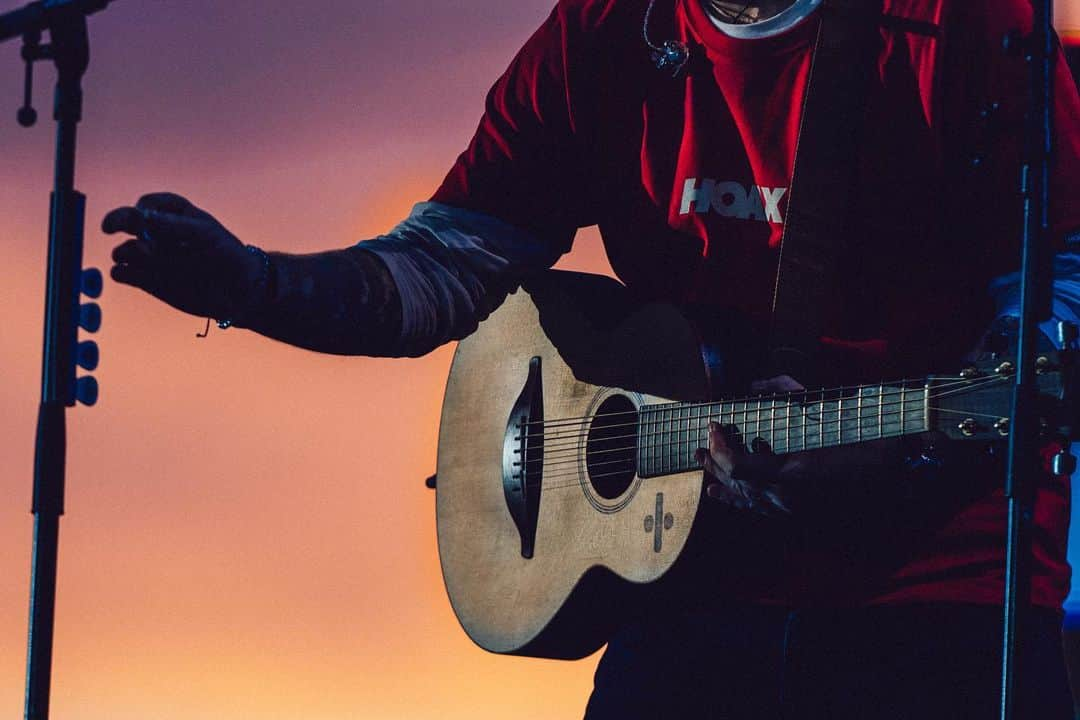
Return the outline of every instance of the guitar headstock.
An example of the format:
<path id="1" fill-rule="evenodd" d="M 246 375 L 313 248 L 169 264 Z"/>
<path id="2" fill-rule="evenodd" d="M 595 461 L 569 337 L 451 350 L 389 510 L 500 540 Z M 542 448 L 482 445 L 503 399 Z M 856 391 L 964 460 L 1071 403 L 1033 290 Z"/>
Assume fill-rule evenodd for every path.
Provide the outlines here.
<path id="1" fill-rule="evenodd" d="M 1017 365 L 1016 357 L 1000 353 L 987 353 L 954 376 L 933 376 L 928 381 L 928 404 L 929 426 L 953 439 L 990 441 L 1006 439 L 1010 433 L 1010 420 Z M 1060 438 L 1067 441 L 1073 438 L 1074 428 L 1080 427 L 1080 406 L 1074 394 L 1077 367 L 1074 360 L 1074 351 L 1039 352 L 1035 359 L 1038 421 L 1045 439 Z"/>

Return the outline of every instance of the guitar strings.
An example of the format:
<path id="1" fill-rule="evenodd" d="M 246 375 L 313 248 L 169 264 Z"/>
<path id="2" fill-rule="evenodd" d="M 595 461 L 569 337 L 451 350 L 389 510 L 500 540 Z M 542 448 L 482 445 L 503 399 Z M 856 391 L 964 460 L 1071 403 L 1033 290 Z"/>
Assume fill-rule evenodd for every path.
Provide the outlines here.
<path id="1" fill-rule="evenodd" d="M 782 455 L 794 452 L 835 447 L 861 441 L 870 441 L 905 435 L 909 432 L 899 428 L 895 434 L 879 431 L 871 433 L 859 440 L 843 442 L 839 437 L 835 442 L 831 439 L 833 432 L 816 432 L 814 438 L 808 438 L 807 443 L 813 440 L 813 444 L 809 444 L 797 451 L 789 450 L 792 444 L 789 439 L 781 437 L 774 441 L 772 450 L 778 455 Z M 524 464 L 543 463 L 544 469 L 569 465 L 581 467 L 582 459 L 579 445 L 579 451 L 565 456 L 569 459 L 556 458 L 555 462 L 550 462 L 548 457 L 527 459 Z M 650 445 L 652 450 L 674 446 L 685 446 L 696 445 L 703 448 L 707 441 L 702 438 L 701 431 L 697 432 L 682 430 L 677 430 L 672 432 L 681 433 L 687 432 L 698 436 L 698 443 L 694 443 L 689 439 L 675 439 Z M 936 407 L 930 407 L 929 409 L 937 412 L 979 417 L 998 419 L 999 416 L 947 409 Z M 586 456 L 594 456 L 598 454 L 609 454 L 613 452 L 625 452 L 638 449 L 637 444 L 597 451 L 586 452 Z M 614 461 L 589 462 L 586 458 L 585 465 L 594 466 L 608 464 L 615 462 L 636 462 L 636 456 L 632 460 L 628 458 Z M 663 459 L 670 460 L 672 455 L 681 455 L 681 448 L 672 453 L 668 451 Z M 566 473 L 563 469 L 552 476 L 545 476 L 544 480 L 562 477 L 559 473 Z M 838 421 L 829 421 L 824 425 L 835 425 Z M 637 436 L 620 436 L 625 439 Z M 855 432 L 856 428 L 851 428 L 849 432 Z M 821 426 L 814 425 L 819 431 Z M 520 467 L 520 462 L 514 464 Z M 783 440 L 783 446 L 780 450 L 781 444 Z M 785 428 L 780 428 L 782 433 Z M 829 438 L 824 437 L 827 433 Z M 894 416 L 900 413 L 893 413 Z M 920 430 L 916 432 L 924 432 Z"/>
<path id="2" fill-rule="evenodd" d="M 788 422 L 792 418 L 805 416 L 801 412 L 762 418 L 758 413 L 750 413 L 738 424 L 733 417 L 729 424 L 741 425 L 741 434 L 756 434 L 767 425 L 771 434 L 788 433 L 793 429 L 800 433 L 803 428 L 818 428 L 822 433 L 834 426 L 847 426 L 857 434 L 868 429 L 863 427 L 865 420 L 876 421 L 877 425 L 885 421 L 893 422 L 899 417 L 901 426 L 906 422 L 904 418 L 911 414 L 924 412 L 924 410 L 1000 420 L 1000 415 L 948 409 L 933 405 L 906 407 L 907 402 L 894 402 L 872 407 L 872 413 L 868 417 L 834 416 L 834 412 L 828 412 L 829 418 L 805 421 L 797 426 Z M 638 433 L 627 433 L 610 437 L 596 438 L 597 443 L 634 438 L 642 439 L 688 432 L 703 432 L 706 428 L 701 425 L 714 421 L 721 422 L 729 418 L 703 417 L 696 418 L 681 418 L 665 424 L 669 426 Z M 546 458 L 559 457 L 575 453 L 589 433 L 581 433 L 575 436 L 565 435 L 557 437 L 558 443 L 545 443 L 543 450 Z M 778 428 L 776 420 L 782 421 Z M 845 428 L 837 427 L 838 431 Z"/>
<path id="3" fill-rule="evenodd" d="M 734 424 L 734 415 L 743 415 L 748 423 L 750 414 L 759 415 L 767 412 L 773 420 L 786 420 L 792 417 L 816 412 L 811 408 L 819 404 L 824 405 L 825 401 L 820 401 L 806 405 L 795 403 L 776 402 L 766 405 L 763 401 L 752 407 L 748 405 L 742 409 L 732 406 L 719 408 L 718 417 L 730 416 Z M 877 407 L 887 407 L 895 405 L 906 405 L 909 401 L 906 389 L 877 395 L 879 402 L 873 405 L 858 405 L 853 408 L 843 408 L 841 401 L 836 401 L 837 409 L 823 408 L 816 413 L 822 415 L 845 410 L 857 412 L 862 420 L 861 410 L 866 410 L 876 413 Z M 592 430 L 582 422 L 559 428 L 552 432 L 533 433 L 515 436 L 515 440 L 534 438 L 543 438 L 546 446 L 549 441 L 561 441 L 579 438 Z M 603 429 L 623 427 L 636 427 L 642 423 L 671 424 L 697 419 L 690 413 L 683 415 L 684 409 L 676 410 L 680 415 L 668 418 L 658 417 L 654 419 L 638 419 L 633 422 L 605 425 Z M 951 392 L 938 392 L 930 394 L 930 399 L 948 396 Z M 913 405 L 922 397 L 917 397 L 910 400 Z M 634 411 L 630 414 L 642 415 L 644 411 Z M 576 430 L 576 434 L 569 434 L 566 430 Z M 777 414 L 777 410 L 783 410 L 785 414 Z M 609 415 L 620 415 L 626 413 L 610 413 Z M 764 421 L 769 422 L 768 416 Z M 709 408 L 714 409 L 716 404 Z"/>
<path id="4" fill-rule="evenodd" d="M 736 409 L 721 413 L 720 421 L 723 417 L 744 416 L 745 425 L 752 422 L 765 423 L 788 420 L 793 417 L 803 417 L 809 412 L 820 415 L 841 413 L 845 410 L 858 413 L 859 407 L 844 408 L 837 402 L 837 407 L 813 411 L 806 407 L 791 403 L 786 404 L 776 403 L 771 409 L 767 406 Z M 569 432 L 559 429 L 552 433 L 533 433 L 515 436 L 516 440 L 527 438 L 544 438 L 545 450 L 559 450 L 576 445 L 580 439 L 588 435 L 591 429 L 583 423 L 573 425 L 577 432 Z M 903 407 L 909 403 L 913 406 L 910 412 L 918 412 L 921 405 L 916 405 L 923 397 L 908 399 L 905 395 L 907 391 L 898 391 L 875 396 L 882 400 L 874 405 L 863 406 L 862 410 L 871 412 L 867 417 L 873 419 L 877 417 L 879 408 Z M 1007 380 L 1001 377 L 992 377 L 973 382 L 964 381 L 965 387 L 929 392 L 926 400 L 934 400 L 956 394 L 961 391 L 968 391 Z M 658 425 L 668 424 L 672 426 L 705 418 L 688 416 L 667 418 L 658 418 L 654 421 Z M 674 430 L 662 428 L 654 432 L 644 433 L 642 437 L 652 434 L 666 434 Z M 640 421 L 633 423 L 623 423 L 604 427 L 627 427 L 640 425 Z M 819 422 L 855 422 L 856 418 L 842 418 L 838 420 L 824 420 Z M 620 415 L 625 413 L 612 413 L 608 415 Z M 601 438 L 601 440 L 609 440 L 618 438 Z M 866 419 L 860 414 L 858 420 Z M 784 410 L 781 415 L 775 410 Z M 752 420 L 747 416 L 757 416 Z M 761 418 L 766 412 L 770 415 Z M 811 407 L 819 403 L 810 403 Z"/>
<path id="5" fill-rule="evenodd" d="M 631 468 L 624 470 L 592 474 L 586 474 L 585 468 L 580 467 L 575 471 L 568 472 L 564 470 L 550 477 L 543 478 L 541 482 L 541 491 L 546 492 L 560 489 L 581 488 L 583 483 L 607 477 L 625 475 L 627 471 L 635 469 Z M 686 468 L 655 477 L 660 477 L 685 472 L 691 472 L 702 468 L 698 465 L 692 465 Z M 899 433 L 895 435 L 883 434 L 864 439 L 869 440 L 887 439 L 899 437 L 906 433 Z M 837 444 L 824 444 L 802 448 L 802 450 L 811 450 L 835 448 Z M 939 408 L 930 408 L 940 412 L 948 412 L 960 414 L 968 414 L 961 411 L 952 411 Z M 621 462 L 636 464 L 636 458 L 629 458 Z M 653 477 L 639 478 L 641 483 Z M 677 444 L 677 441 L 661 445 Z M 565 482 L 573 478 L 575 482 Z M 632 445 L 624 450 L 633 449 Z M 555 483 L 549 486 L 548 482 Z M 784 455 L 786 451 L 778 454 Z"/>
<path id="6" fill-rule="evenodd" d="M 798 397 L 808 401 L 813 396 L 832 395 L 838 392 L 879 388 L 883 393 L 920 390 L 926 388 L 926 379 L 912 378 L 886 382 L 852 386 L 843 386 L 793 392 L 768 394 L 742 397 L 717 401 L 705 401 L 690 403 L 671 403 L 682 408 L 690 409 L 724 404 L 786 399 L 790 402 Z M 557 426 L 564 423 L 572 424 L 597 418 L 638 413 L 638 409 L 584 416 L 535 421 L 524 423 L 525 428 L 531 425 L 539 425 L 547 427 Z M 1002 379 L 1003 376 L 994 375 L 973 379 L 956 376 L 935 376 L 933 380 L 946 380 L 950 382 L 938 387 L 989 380 Z M 654 405 L 650 407 L 663 407 L 666 405 Z"/>
<path id="7" fill-rule="evenodd" d="M 855 423 L 855 418 L 846 418 L 827 420 L 807 426 L 815 429 L 816 441 L 815 445 L 802 447 L 803 450 L 827 447 L 833 447 L 844 444 L 842 436 L 844 430 L 843 423 Z M 573 465 L 579 466 L 568 475 L 563 470 L 561 474 L 550 475 L 542 479 L 541 484 L 542 489 L 557 489 L 564 486 L 549 485 L 552 482 L 556 482 L 572 476 L 581 476 L 581 448 L 580 443 L 574 443 L 577 452 L 570 453 L 570 457 L 577 455 L 576 459 L 562 460 L 568 455 L 558 456 L 556 463 L 550 463 L 550 457 L 527 459 L 526 463 L 549 461 L 548 466 Z M 684 432 L 681 428 L 677 430 L 672 429 L 664 431 L 636 435 L 618 436 L 614 438 L 605 438 L 609 441 L 623 439 L 647 437 L 660 435 L 669 436 L 673 433 L 687 432 L 686 438 L 680 437 L 656 444 L 651 449 L 665 448 L 674 445 L 684 445 L 689 446 L 691 442 L 689 436 L 695 434 L 701 438 L 701 428 L 696 433 L 689 426 Z M 904 417 L 908 411 L 901 411 L 891 411 L 881 414 L 883 418 L 901 416 L 899 432 L 894 436 L 885 431 L 879 431 L 871 434 L 866 438 L 862 438 L 863 427 L 850 428 L 860 440 L 871 440 L 907 434 L 904 429 Z M 1000 416 L 982 413 L 975 413 L 936 406 L 927 406 L 927 410 L 944 413 L 995 419 Z M 780 432 L 786 436 L 783 438 L 785 449 L 780 455 L 791 451 L 787 449 L 791 444 L 791 439 L 789 434 L 791 427 L 779 427 Z M 594 451 L 593 455 L 597 453 L 625 452 L 633 450 L 638 446 L 634 444 L 619 448 L 606 448 L 601 451 Z M 763 424 L 770 424 L 769 419 L 756 418 L 752 421 L 744 423 L 748 426 L 753 423 L 755 432 L 760 431 Z M 602 461 L 592 465 L 624 463 L 636 463 L 636 458 L 611 461 Z M 836 443 L 825 437 L 826 433 L 831 436 L 832 431 L 828 429 L 837 424 L 838 439 Z M 622 473 L 617 472 L 589 475 L 593 479 Z M 1003 378 L 988 378 L 979 385 L 986 385 L 995 380 L 1003 380 Z M 780 447 L 780 437 L 773 441 L 775 446 Z M 947 393 L 941 393 L 940 396 L 951 394 L 956 391 L 951 391 Z M 774 425 L 770 434 L 775 434 L 776 429 Z M 668 453 L 666 459 L 670 459 L 672 453 Z M 805 429 L 802 425 L 799 429 Z M 899 403 L 891 403 L 895 405 Z"/>
<path id="8" fill-rule="evenodd" d="M 543 463 L 543 469 L 558 467 L 563 468 L 568 465 L 579 468 L 584 464 L 591 467 L 619 462 L 637 462 L 637 457 L 611 461 L 589 462 L 587 457 L 601 453 L 626 452 L 637 450 L 639 446 L 635 444 L 601 451 L 585 452 L 586 458 L 583 464 L 581 450 L 565 459 L 559 457 L 552 463 L 547 457 L 527 459 L 525 465 Z M 798 451 L 828 448 L 863 441 L 869 441 L 902 436 L 909 432 L 899 428 L 895 434 L 888 432 L 873 432 L 857 440 L 845 442 L 840 438 L 832 440 L 832 431 L 827 432 L 821 431 L 815 433 L 815 437 L 808 438 L 805 446 Z M 695 433 L 689 432 L 699 437 L 696 443 L 687 438 L 671 440 L 650 445 L 649 449 L 654 450 L 678 446 L 683 446 L 688 448 L 692 445 L 703 448 L 707 442 L 700 433 Z M 772 449 L 778 456 L 793 452 L 790 448 L 792 443 L 784 438 L 778 438 Z M 939 412 L 970 416 L 978 414 L 932 407 L 929 409 Z M 673 452 L 665 451 L 664 460 L 671 460 L 673 456 L 682 457 L 682 447 Z M 542 481 L 558 479 L 566 472 L 561 468 L 553 475 L 545 475 Z M 983 417 L 997 419 L 996 415 L 980 415 Z M 835 425 L 837 421 L 831 421 L 826 425 Z M 514 463 L 520 467 L 521 463 Z M 852 427 L 851 432 L 856 431 Z M 688 432 L 681 430 L 676 432 Z M 911 432 L 922 432 L 923 430 Z"/>
<path id="9" fill-rule="evenodd" d="M 917 400 L 901 397 L 898 401 L 891 400 L 870 405 L 859 405 L 853 408 L 843 408 L 839 402 L 835 410 L 831 409 L 812 410 L 813 403 L 809 406 L 798 406 L 794 403 L 777 403 L 770 407 L 755 407 L 743 409 L 733 409 L 717 414 L 721 418 L 727 416 L 731 418 L 730 424 L 735 424 L 734 415 L 746 416 L 744 423 L 756 422 L 765 423 L 773 423 L 811 414 L 830 415 L 834 413 L 853 412 L 857 414 L 855 418 L 848 416 L 840 420 L 847 422 L 857 422 L 861 424 L 864 419 L 876 420 L 878 408 L 892 407 L 898 405 L 902 408 L 910 402 L 913 406 L 910 412 L 918 412 Z M 545 450 L 549 449 L 548 440 L 557 441 L 576 440 L 589 432 L 579 432 L 575 435 L 563 433 L 557 429 L 554 433 L 539 433 L 515 436 L 515 440 L 526 438 L 545 438 Z M 655 423 L 659 425 L 667 423 L 673 426 L 716 419 L 712 417 L 681 415 L 666 420 L 658 418 Z M 638 420 L 633 422 L 604 425 L 603 429 L 638 427 L 643 423 L 652 424 L 652 420 Z M 875 397 L 884 399 L 904 394 L 899 391 L 894 393 L 886 393 Z M 932 400 L 952 393 L 941 393 L 932 396 Z M 608 437 L 597 439 L 603 441 L 630 436 L 618 436 L 614 438 Z M 786 410 L 784 414 L 776 414 L 777 407 Z M 562 449 L 557 443 L 553 448 L 557 451 Z M 768 413 L 767 417 L 758 419 L 762 413 Z M 583 430 L 581 423 L 572 426 Z M 655 432 L 663 433 L 667 431 L 661 429 Z M 677 432 L 681 431 L 672 429 L 668 432 Z M 753 421 L 748 417 L 755 414 Z"/>
<path id="10" fill-rule="evenodd" d="M 787 405 L 812 405 L 825 402 L 841 402 L 845 397 L 833 398 L 822 397 L 843 390 L 865 389 L 877 387 L 882 389 L 878 395 L 850 397 L 857 401 L 862 397 L 885 397 L 926 390 L 925 384 L 912 387 L 903 387 L 898 383 L 903 382 L 920 382 L 913 380 L 885 385 L 854 386 L 796 393 L 765 395 L 713 402 L 678 404 L 679 411 L 726 405 L 760 403 L 786 401 Z M 605 413 L 575 418 L 562 418 L 549 421 L 535 421 L 523 424 L 523 426 L 537 425 L 558 430 L 563 427 L 578 427 L 585 421 L 614 416 L 640 414 L 642 409 Z M 1001 376 L 990 376 L 974 380 L 963 378 L 950 378 L 950 382 L 932 387 L 933 392 L 959 386 L 958 390 L 965 390 L 991 382 L 1007 379 Z M 810 400 L 814 395 L 814 402 L 808 403 L 796 401 L 795 398 L 801 397 L 805 400 Z M 645 408 L 656 408 L 673 407 L 673 405 L 649 405 Z M 516 437 L 541 437 L 540 433 Z M 746 411 L 757 408 L 746 407 Z"/>
<path id="11" fill-rule="evenodd" d="M 863 432 L 863 420 L 892 422 L 899 417 L 901 428 L 907 415 L 924 411 L 924 406 L 920 405 L 907 409 L 906 402 L 891 402 L 874 406 L 869 417 L 833 417 L 834 412 L 828 412 L 830 418 L 810 421 L 795 425 L 781 423 L 780 427 L 776 427 L 776 420 L 786 421 L 794 417 L 803 417 L 802 412 L 773 417 L 748 417 L 743 420 L 741 434 L 750 434 L 751 425 L 754 433 L 760 432 L 763 426 L 769 426 L 771 435 L 787 433 L 786 439 L 790 441 L 790 431 L 816 428 L 821 435 L 835 425 L 840 432 L 846 423 L 855 434 Z M 700 417 L 696 418 L 683 418 L 671 423 L 670 427 L 638 433 L 631 433 L 597 439 L 598 443 L 627 439 L 643 439 L 680 433 L 703 432 L 702 422 L 713 422 L 715 418 Z M 578 454 L 582 439 L 587 437 L 587 433 L 581 433 L 574 437 L 566 435 L 556 438 L 562 442 L 544 445 L 544 458 L 559 458 Z M 1000 420 L 1000 415 L 948 409 L 933 405 L 926 405 L 925 410 Z M 692 424 L 696 420 L 699 426 L 695 429 Z M 936 400 L 939 396 L 933 396 L 930 400 Z"/>
<path id="12" fill-rule="evenodd" d="M 843 417 L 843 411 L 857 412 L 868 409 L 870 419 L 900 417 L 900 432 L 891 435 L 880 430 L 866 438 L 861 438 L 864 429 L 860 425 L 850 429 L 862 440 L 873 440 L 904 435 L 904 418 L 908 413 L 924 411 L 924 407 L 916 406 L 909 410 L 903 407 L 909 402 L 904 396 L 908 393 L 928 390 L 924 380 L 907 380 L 795 393 L 778 393 L 719 402 L 704 402 L 679 405 L 679 413 L 695 408 L 714 408 L 719 405 L 744 404 L 742 409 L 729 408 L 722 416 L 742 416 L 746 427 L 754 426 L 755 433 L 760 431 L 763 425 L 770 425 L 773 435 L 777 430 L 786 437 L 779 437 L 773 442 L 778 448 L 781 440 L 790 448 L 790 424 L 775 428 L 776 420 L 784 421 L 794 417 L 806 416 L 808 412 L 821 416 L 837 413 L 838 417 L 795 426 L 797 434 L 813 428 L 817 444 L 804 446 L 802 450 L 832 447 L 845 444 L 839 436 L 836 443 L 825 438 L 825 434 L 832 435 L 832 426 L 837 425 L 838 436 L 845 432 L 844 423 L 860 423 L 863 419 L 861 413 L 857 418 Z M 583 465 L 581 439 L 588 434 L 584 421 L 613 416 L 641 414 L 640 409 L 573 418 L 563 418 L 550 421 L 557 426 L 554 432 L 533 433 L 516 437 L 549 437 L 558 443 L 553 446 L 545 444 L 545 457 L 528 459 L 525 464 L 550 460 L 553 456 L 546 451 L 554 449 L 556 462 L 547 466 L 578 466 L 568 471 L 562 470 L 541 479 L 541 491 L 581 487 L 587 471 Z M 645 433 L 602 438 L 606 442 L 623 439 L 646 439 L 651 437 L 685 433 L 686 437 L 678 437 L 652 446 L 651 449 L 660 449 L 675 445 L 687 446 L 691 444 L 689 436 L 695 434 L 689 423 L 707 418 L 687 416 L 664 419 L 657 418 L 657 424 L 670 424 L 670 428 Z M 988 385 L 1009 380 L 1008 376 L 993 375 L 975 379 L 948 376 L 949 382 L 931 387 L 925 399 L 930 400 L 983 388 Z M 844 390 L 879 388 L 878 404 L 860 407 L 843 408 Z M 634 470 L 637 461 L 636 457 L 593 463 L 593 466 L 627 464 L 633 467 L 612 472 L 588 474 L 589 481 L 626 474 L 627 470 Z M 929 411 L 995 419 L 997 415 L 968 412 L 927 405 L 925 411 Z M 626 452 L 636 449 L 637 444 L 606 449 L 587 454 Z M 825 402 L 836 403 L 836 408 L 822 408 L 815 413 L 812 406 Z M 806 406 L 791 401 L 799 397 L 815 400 Z M 879 412 L 880 408 L 897 406 L 902 409 Z M 549 426 L 541 420 L 524 424 Z M 681 425 L 685 420 L 688 429 L 675 429 L 676 424 Z M 665 450 L 665 460 L 672 461 L 672 453 Z M 565 430 L 577 428 L 579 432 L 566 434 Z M 782 415 L 776 415 L 776 408 L 787 411 Z M 699 468 L 694 465 L 690 465 L 685 473 Z M 842 394 L 838 397 L 825 398 L 837 392 Z M 619 426 L 632 426 L 640 423 L 624 423 Z M 858 402 L 864 399 L 860 396 L 850 398 Z M 700 439 L 703 428 L 699 428 L 697 434 Z M 766 413 L 772 413 L 771 417 L 761 417 Z M 934 380 L 947 379 L 941 375 Z M 564 483 L 573 477 L 575 482 Z M 681 455 L 681 448 L 673 454 Z M 652 408 L 663 408 L 662 404 Z M 783 450 L 781 455 L 791 451 Z"/>
<path id="13" fill-rule="evenodd" d="M 551 458 L 545 451 L 543 457 L 526 459 L 525 464 L 543 463 L 544 468 L 570 464 L 580 464 L 582 447 L 578 443 L 573 450 L 565 450 Z M 889 431 L 860 432 L 859 427 L 842 427 L 837 427 L 837 431 L 856 435 L 856 439 L 844 441 L 837 437 L 838 444 L 843 445 L 890 437 Z M 854 422 L 850 419 L 841 421 L 833 420 L 807 425 L 815 430 L 814 437 L 807 437 L 807 443 L 812 440 L 832 444 L 832 437 L 835 431 L 828 429 L 833 425 L 837 425 L 843 422 Z M 668 433 L 652 433 L 644 435 L 622 435 L 608 439 L 624 439 L 684 433 L 697 436 L 702 448 L 706 443 L 703 426 L 696 429 L 684 430 L 674 430 Z M 777 427 L 779 432 L 771 444 L 773 451 L 782 454 L 793 451 L 788 449 L 794 444 L 791 437 L 784 437 L 788 427 Z M 973 418 L 985 418 L 997 421 L 1001 417 L 980 412 L 962 411 L 930 406 L 930 410 Z M 586 456 L 591 457 L 614 452 L 624 452 L 637 449 L 638 444 L 619 447 L 585 451 Z M 685 437 L 652 444 L 647 447 L 652 450 L 678 445 L 691 445 L 691 438 Z M 825 445 L 807 447 L 803 449 L 819 449 Z M 892 412 L 891 417 L 899 416 L 901 412 Z M 521 466 L 522 462 L 515 462 L 514 466 Z M 900 426 L 903 435 L 908 433 Z M 796 425 L 796 429 L 801 430 L 802 425 Z M 755 427 L 755 434 L 761 427 Z M 862 437 L 862 433 L 866 433 L 866 437 Z M 605 463 L 590 463 L 594 465 Z M 826 433 L 830 438 L 825 438 Z"/>
<path id="14" fill-rule="evenodd" d="M 650 408 L 655 412 L 662 412 L 666 408 L 671 408 L 680 413 L 705 408 L 725 407 L 728 411 L 722 414 L 729 414 L 731 406 L 738 404 L 745 405 L 748 412 L 756 410 L 758 405 L 767 410 L 766 404 L 804 407 L 826 402 L 830 403 L 866 399 L 894 397 L 902 394 L 926 391 L 927 385 L 901 386 L 902 382 L 920 382 L 914 379 L 891 384 L 856 386 L 810 391 L 803 393 L 782 393 L 711 402 L 646 405 L 640 409 L 604 413 L 574 418 L 559 418 L 548 421 L 534 421 L 523 423 L 520 427 L 539 426 L 544 428 L 543 432 L 520 435 L 514 439 L 544 437 L 555 431 L 578 428 L 587 421 L 626 415 L 639 415 Z M 991 382 L 1008 379 L 1001 376 L 990 376 L 977 379 L 956 378 L 930 388 L 930 392 L 939 392 L 955 387 L 962 391 Z M 873 395 L 835 396 L 835 393 L 846 390 L 862 390 L 879 387 L 880 392 Z"/>

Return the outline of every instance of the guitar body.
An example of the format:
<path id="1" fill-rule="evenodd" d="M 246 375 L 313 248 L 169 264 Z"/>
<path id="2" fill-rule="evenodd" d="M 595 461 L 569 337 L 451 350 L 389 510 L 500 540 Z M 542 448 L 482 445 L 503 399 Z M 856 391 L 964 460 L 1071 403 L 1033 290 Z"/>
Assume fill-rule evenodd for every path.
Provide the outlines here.
<path id="1" fill-rule="evenodd" d="M 704 484 L 694 451 L 706 442 L 709 422 L 721 422 L 752 448 L 760 443 L 779 455 L 933 432 L 942 440 L 996 442 L 1008 435 L 1015 360 L 991 352 L 957 374 L 703 403 L 703 367 L 695 330 L 675 306 L 633 302 L 627 289 L 607 278 L 552 271 L 526 285 L 458 346 L 447 384 L 438 443 L 437 528 L 442 570 L 450 601 L 461 625 L 477 644 L 492 652 L 568 659 L 586 656 L 602 646 L 647 585 L 664 576 L 684 556 L 689 569 L 706 543 L 689 543 Z M 1045 438 L 1067 444 L 1080 407 L 1068 390 L 1080 385 L 1080 366 L 1071 351 L 1037 356 L 1040 422 Z"/>
<path id="2" fill-rule="evenodd" d="M 445 585 L 458 620 L 475 643 L 492 652 L 567 659 L 583 657 L 603 646 L 638 585 L 659 579 L 675 562 L 688 539 L 701 497 L 702 478 L 700 470 L 641 481 L 622 447 L 618 426 L 636 406 L 663 401 L 656 397 L 580 382 L 543 331 L 536 305 L 528 293 L 520 290 L 458 347 L 447 384 L 438 443 L 437 523 L 439 551 Z M 535 436 L 544 428 L 544 447 L 524 446 L 514 418 L 536 423 L 542 412 L 543 423 L 527 426 Z M 589 434 L 593 415 L 610 418 L 606 436 Z M 531 472 L 514 480 L 515 465 L 525 457 Z M 606 472 L 613 465 L 622 472 Z M 524 505 L 513 500 L 528 497 Z"/>

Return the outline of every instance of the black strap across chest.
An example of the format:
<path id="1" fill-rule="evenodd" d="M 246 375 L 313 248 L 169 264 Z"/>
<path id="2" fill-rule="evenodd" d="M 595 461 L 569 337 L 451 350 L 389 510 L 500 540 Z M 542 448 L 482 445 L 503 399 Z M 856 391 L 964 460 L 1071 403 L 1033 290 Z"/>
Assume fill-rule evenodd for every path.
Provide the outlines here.
<path id="1" fill-rule="evenodd" d="M 800 379 L 818 376 L 819 348 L 831 286 L 837 280 L 836 269 L 850 215 L 869 87 L 875 72 L 881 40 L 879 29 L 882 17 L 879 0 L 824 0 L 820 26 L 805 97 L 774 293 L 769 357 L 772 375 L 786 373 Z"/>

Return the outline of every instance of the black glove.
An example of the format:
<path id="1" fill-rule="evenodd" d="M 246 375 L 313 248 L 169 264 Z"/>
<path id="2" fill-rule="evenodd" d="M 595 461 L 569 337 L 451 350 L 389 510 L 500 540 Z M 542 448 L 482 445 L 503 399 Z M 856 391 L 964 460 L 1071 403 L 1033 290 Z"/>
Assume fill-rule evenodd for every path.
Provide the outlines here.
<path id="1" fill-rule="evenodd" d="M 178 309 L 202 317 L 238 320 L 264 301 L 267 291 L 267 259 L 263 253 L 247 248 L 212 216 L 178 195 L 167 193 L 144 195 L 134 207 L 121 207 L 107 214 L 101 227 L 106 234 L 125 233 L 136 236 L 113 249 L 111 276 L 115 281 L 140 288 Z"/>

